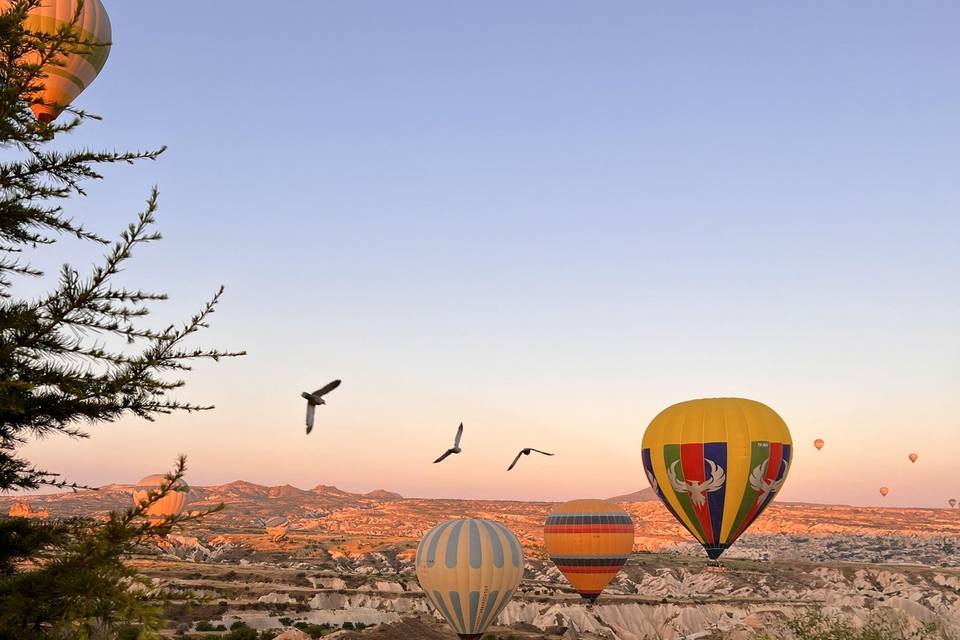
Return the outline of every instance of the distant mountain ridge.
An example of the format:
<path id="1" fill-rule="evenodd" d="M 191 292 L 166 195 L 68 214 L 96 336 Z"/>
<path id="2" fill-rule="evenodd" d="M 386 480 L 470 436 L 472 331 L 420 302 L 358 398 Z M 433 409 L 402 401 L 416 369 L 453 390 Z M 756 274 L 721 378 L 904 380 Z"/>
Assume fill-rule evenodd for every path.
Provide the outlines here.
<path id="1" fill-rule="evenodd" d="M 191 494 L 198 492 L 210 495 L 216 494 L 240 496 L 244 495 L 266 497 L 307 497 L 316 495 L 341 497 L 346 498 L 360 498 L 385 499 L 396 500 L 405 498 L 400 494 L 380 488 L 366 493 L 349 492 L 332 485 L 319 484 L 310 489 L 302 489 L 289 484 L 277 485 L 263 485 L 243 480 L 237 480 L 217 485 L 190 485 Z M 136 485 L 124 483 L 111 483 L 97 488 L 97 492 L 101 493 L 120 492 L 132 493 Z M 57 493 L 45 494 L 23 495 L 27 499 L 37 499 L 41 497 L 63 495 Z M 64 494 L 71 494 L 78 493 L 71 491 Z"/>
<path id="2" fill-rule="evenodd" d="M 228 516 L 240 523 L 248 519 L 279 514 L 322 515 L 340 509 L 369 509 L 379 504 L 404 500 L 401 494 L 378 488 L 366 494 L 349 492 L 330 485 L 319 484 L 311 489 L 302 489 L 289 484 L 267 486 L 243 480 L 236 480 L 218 485 L 191 485 L 188 503 L 196 508 L 212 506 L 222 502 L 228 506 L 230 512 Z M 135 484 L 112 483 L 92 490 L 46 494 L 0 496 L 0 513 L 4 513 L 16 503 L 23 502 L 39 512 L 46 509 L 52 517 L 80 515 L 103 515 L 110 511 L 126 509 L 131 506 Z"/>
<path id="3" fill-rule="evenodd" d="M 658 498 L 651 488 L 649 487 L 627 494 L 619 495 L 606 499 L 611 502 L 644 502 L 658 500 Z"/>
<path id="4" fill-rule="evenodd" d="M 539 501 L 408 498 L 381 488 L 362 494 L 345 491 L 333 486 L 320 484 L 308 490 L 289 485 L 265 486 L 243 480 L 220 485 L 191 487 L 187 510 L 200 510 L 223 503 L 227 508 L 206 518 L 194 529 L 201 535 L 228 534 L 245 540 L 250 536 L 263 536 L 264 521 L 281 515 L 289 520 L 296 535 L 379 536 L 416 540 L 437 523 L 456 517 L 481 517 L 506 522 L 526 546 L 538 548 L 542 545 L 543 522 L 556 503 Z M 750 532 L 796 535 L 859 535 L 960 536 L 960 523 L 956 510 L 802 505 L 775 502 L 753 525 Z M 0 496 L 0 514 L 55 518 L 74 516 L 106 517 L 109 512 L 131 508 L 133 485 L 112 484 L 98 490 L 44 494 Z M 651 488 L 609 498 L 630 514 L 636 526 L 635 543 L 638 549 L 657 549 L 690 539 L 689 534 L 656 499 Z"/>
<path id="5" fill-rule="evenodd" d="M 382 500 L 402 500 L 403 496 L 399 493 L 388 491 L 384 489 L 377 489 L 364 494 L 364 497 Z"/>

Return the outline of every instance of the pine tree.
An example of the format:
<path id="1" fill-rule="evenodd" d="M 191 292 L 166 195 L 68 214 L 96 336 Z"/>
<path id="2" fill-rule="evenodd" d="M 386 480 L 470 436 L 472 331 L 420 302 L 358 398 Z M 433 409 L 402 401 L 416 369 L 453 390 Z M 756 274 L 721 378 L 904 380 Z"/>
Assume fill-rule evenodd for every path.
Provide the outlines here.
<path id="1" fill-rule="evenodd" d="M 42 124 L 28 109 L 45 77 L 44 70 L 62 63 L 64 56 L 96 46 L 83 40 L 74 25 L 66 24 L 53 34 L 33 32 L 23 26 L 24 17 L 42 0 L 16 0 L 0 12 L 0 245 L 0 491 L 27 490 L 46 486 L 79 488 L 77 484 L 25 460 L 19 450 L 30 439 L 59 434 L 85 439 L 88 427 L 132 414 L 152 421 L 158 414 L 199 411 L 213 408 L 179 401 L 170 394 L 185 384 L 179 376 L 198 360 L 239 356 L 242 352 L 187 347 L 183 343 L 206 325 L 221 295 L 222 287 L 194 316 L 181 325 L 152 328 L 145 323 L 150 304 L 165 300 L 166 294 L 113 286 L 114 278 L 141 246 L 161 240 L 154 227 L 158 201 L 156 188 L 149 196 L 144 209 L 113 243 L 72 219 L 66 209 L 71 199 L 85 196 L 84 184 L 101 178 L 99 166 L 157 159 L 165 149 L 129 152 L 51 149 L 51 142 L 97 116 L 70 107 L 56 123 Z M 134 624 L 141 637 L 148 638 L 161 621 L 144 579 L 124 564 L 124 559 L 137 545 L 210 512 L 173 517 L 155 527 L 142 519 L 145 508 L 171 491 L 185 470 L 183 457 L 164 484 L 141 505 L 102 521 L 76 519 L 45 524 L 19 518 L 0 519 L 0 638 L 113 638 L 124 625 Z M 106 246 L 104 260 L 85 275 L 66 264 L 48 293 L 35 298 L 17 297 L 16 283 L 45 276 L 29 263 L 29 252 L 47 250 L 64 239 Z"/>

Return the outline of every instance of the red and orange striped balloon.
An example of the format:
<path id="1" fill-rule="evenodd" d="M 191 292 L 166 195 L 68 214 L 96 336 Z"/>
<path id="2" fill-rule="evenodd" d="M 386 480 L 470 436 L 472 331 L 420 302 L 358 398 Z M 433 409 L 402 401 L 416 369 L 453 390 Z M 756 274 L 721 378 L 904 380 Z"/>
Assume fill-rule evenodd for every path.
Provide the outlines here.
<path id="1" fill-rule="evenodd" d="M 614 504 L 603 500 L 584 499 L 571 501 L 558 506 L 547 518 L 544 528 L 544 540 L 547 551 L 551 559 L 578 593 L 592 603 L 622 568 L 633 548 L 634 525 L 630 515 Z"/>
<path id="2" fill-rule="evenodd" d="M 78 0 L 47 0 L 29 10 L 24 23 L 26 30 L 54 36 L 61 28 L 68 27 L 83 44 L 73 51 L 59 57 L 57 63 L 48 62 L 40 68 L 43 76 L 36 94 L 23 96 L 28 100 L 36 118 L 43 123 L 52 121 L 88 86 L 93 82 L 105 64 L 110 52 L 111 32 L 110 20 L 101 0 L 84 0 L 82 9 L 77 16 Z M 42 64 L 40 51 L 31 51 L 23 57 L 23 63 Z M 7 11 L 12 5 L 12 0 L 0 0 L 0 11 Z"/>

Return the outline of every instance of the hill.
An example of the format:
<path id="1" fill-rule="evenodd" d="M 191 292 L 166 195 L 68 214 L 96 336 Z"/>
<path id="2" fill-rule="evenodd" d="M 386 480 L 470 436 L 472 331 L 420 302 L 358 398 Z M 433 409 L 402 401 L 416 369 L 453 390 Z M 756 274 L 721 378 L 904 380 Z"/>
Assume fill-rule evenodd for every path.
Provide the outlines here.
<path id="1" fill-rule="evenodd" d="M 659 500 L 651 488 L 648 487 L 631 493 L 608 498 L 607 500 L 611 502 L 643 502 Z"/>
<path id="2" fill-rule="evenodd" d="M 318 485 L 309 491 L 288 485 L 269 487 L 241 480 L 222 485 L 190 487 L 189 508 L 204 508 L 223 502 L 227 509 L 206 519 L 200 529 L 209 534 L 249 534 L 262 531 L 262 522 L 277 515 L 289 518 L 292 530 L 338 536 L 382 536 L 416 540 L 437 523 L 454 517 L 482 517 L 507 523 L 529 549 L 541 548 L 543 521 L 554 504 L 543 502 L 406 498 L 381 488 L 366 494 L 351 493 L 329 485 Z M 925 538 L 960 535 L 960 518 L 957 510 L 861 507 L 775 503 L 750 527 L 752 533 L 822 536 L 842 535 L 869 536 L 901 535 Z M 0 497 L 0 514 L 13 511 L 55 518 L 83 515 L 103 518 L 109 511 L 128 508 L 132 502 L 132 485 L 108 485 L 99 490 L 40 495 Z M 648 489 L 644 490 L 611 498 L 631 514 L 636 525 L 635 542 L 636 549 L 658 550 L 688 540 L 689 536 Z"/>

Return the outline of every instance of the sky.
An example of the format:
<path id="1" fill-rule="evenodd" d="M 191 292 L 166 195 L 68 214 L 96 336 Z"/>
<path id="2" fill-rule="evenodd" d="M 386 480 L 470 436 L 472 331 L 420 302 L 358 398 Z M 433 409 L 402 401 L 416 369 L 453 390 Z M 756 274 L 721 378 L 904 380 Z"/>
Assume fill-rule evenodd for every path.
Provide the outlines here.
<path id="1" fill-rule="evenodd" d="M 217 405 L 213 412 L 93 426 L 87 441 L 52 438 L 27 445 L 27 458 L 81 483 L 128 482 L 170 468 L 178 453 L 189 455 L 188 481 L 202 486 L 236 480 L 365 491 L 381 487 L 410 496 L 556 500 L 617 495 L 646 487 L 639 444 L 648 422 L 667 405 L 694 397 L 739 396 L 766 402 L 786 420 L 798 448 L 781 500 L 938 507 L 960 492 L 956 456 L 960 419 L 960 155 L 960 47 L 957 3 L 706 3 L 404 2 L 105 2 L 113 24 L 113 48 L 105 69 L 75 104 L 105 117 L 70 136 L 68 145 L 128 149 L 170 146 L 158 161 L 111 169 L 69 211 L 97 232 L 115 235 L 135 216 L 154 183 L 161 189 L 159 228 L 166 239 L 137 253 L 122 282 L 168 292 L 170 300 L 153 308 L 153 326 L 187 318 L 223 283 L 226 296 L 198 344 L 248 350 L 244 359 L 198 365 L 180 399 Z M 67 239 L 33 257 L 41 266 L 89 268 L 101 250 Z M 301 393 L 335 378 L 345 381 L 319 412 L 315 433 L 304 437 Z M 505 466 L 526 445 L 557 452 L 554 458 L 526 458 L 509 474 Z M 464 421 L 463 454 L 432 465 Z"/>

